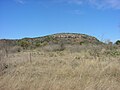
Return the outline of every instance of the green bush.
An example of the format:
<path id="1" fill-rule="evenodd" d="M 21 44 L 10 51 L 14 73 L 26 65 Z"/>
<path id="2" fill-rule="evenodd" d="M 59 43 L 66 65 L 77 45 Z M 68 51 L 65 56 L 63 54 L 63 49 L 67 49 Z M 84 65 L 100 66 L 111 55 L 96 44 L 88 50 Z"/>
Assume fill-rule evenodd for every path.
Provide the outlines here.
<path id="1" fill-rule="evenodd" d="M 19 42 L 18 40 L 18 45 L 22 47 L 24 48 L 22 49 L 26 49 L 30 46 L 30 42 L 26 40 L 20 40 Z"/>
<path id="2" fill-rule="evenodd" d="M 41 42 L 39 41 L 38 40 L 35 44 L 36 47 L 40 47 L 41 46 Z"/>
<path id="3" fill-rule="evenodd" d="M 84 43 L 85 42 L 80 42 L 80 45 L 83 45 Z"/>
<path id="4" fill-rule="evenodd" d="M 117 45 L 120 45 L 120 40 L 118 40 L 114 43 Z"/>

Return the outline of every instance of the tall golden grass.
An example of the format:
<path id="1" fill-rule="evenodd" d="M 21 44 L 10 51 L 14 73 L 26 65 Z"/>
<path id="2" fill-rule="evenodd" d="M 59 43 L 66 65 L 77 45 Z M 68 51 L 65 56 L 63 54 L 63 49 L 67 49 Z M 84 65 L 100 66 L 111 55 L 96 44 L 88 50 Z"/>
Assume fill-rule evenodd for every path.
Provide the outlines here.
<path id="1" fill-rule="evenodd" d="M 105 48 L 100 47 L 99 49 L 96 45 L 95 47 L 91 47 L 84 49 L 79 49 L 81 48 L 76 49 L 79 51 L 75 52 L 76 48 L 75 47 L 69 50 L 67 49 L 63 51 L 50 51 L 36 50 L 32 50 L 16 53 L 10 53 L 8 57 L 2 58 L 5 60 L 5 64 L 8 65 L 8 66 L 0 76 L 0 90 L 120 90 L 120 56 L 119 54 L 115 54 L 113 53 L 119 49 L 112 50 L 108 50 Z M 107 53 L 107 52 L 111 52 L 111 53 Z"/>

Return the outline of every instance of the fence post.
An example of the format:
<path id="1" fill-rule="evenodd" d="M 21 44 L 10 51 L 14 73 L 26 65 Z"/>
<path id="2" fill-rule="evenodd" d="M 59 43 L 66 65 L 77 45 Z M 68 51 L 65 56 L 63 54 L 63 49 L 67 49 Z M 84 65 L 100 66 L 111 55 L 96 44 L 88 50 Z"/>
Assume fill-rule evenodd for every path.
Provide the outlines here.
<path id="1" fill-rule="evenodd" d="M 32 55 L 31 51 L 29 55 L 30 63 L 32 62 Z"/>

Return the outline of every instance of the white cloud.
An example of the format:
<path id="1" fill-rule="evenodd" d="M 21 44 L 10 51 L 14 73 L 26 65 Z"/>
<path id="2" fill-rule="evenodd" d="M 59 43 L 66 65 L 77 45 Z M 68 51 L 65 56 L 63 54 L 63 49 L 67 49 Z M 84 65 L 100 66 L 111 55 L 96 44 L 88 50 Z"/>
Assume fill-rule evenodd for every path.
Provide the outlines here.
<path id="1" fill-rule="evenodd" d="M 120 0 L 89 0 L 89 3 L 92 5 L 97 7 L 98 8 L 107 8 L 120 9 Z"/>
<path id="2" fill-rule="evenodd" d="M 103 8 L 107 8 L 120 9 L 120 0 L 14 0 L 17 2 L 21 4 L 25 4 L 25 2 L 33 1 L 36 2 L 42 2 L 40 3 L 44 2 L 42 3 L 48 3 L 46 2 L 57 4 L 58 3 L 62 3 L 73 4 L 80 5 L 84 4 L 91 5 L 95 7 L 100 9 Z"/>
<path id="3" fill-rule="evenodd" d="M 25 4 L 25 1 L 23 0 L 15 0 L 17 3 L 21 4 Z"/>
<path id="4" fill-rule="evenodd" d="M 65 1 L 69 3 L 79 4 L 80 5 L 84 3 L 86 3 L 86 4 L 94 6 L 100 9 L 103 8 L 107 8 L 120 9 L 120 0 L 64 0 Z M 63 1 L 63 0 L 62 0 L 62 1 Z"/>
<path id="5" fill-rule="evenodd" d="M 120 9 L 120 0 L 105 0 L 107 5 L 112 8 Z"/>
<path id="6" fill-rule="evenodd" d="M 120 0 L 65 0 L 68 2 L 75 3 L 73 4 L 78 4 L 87 3 L 88 5 L 92 5 L 97 7 L 98 8 L 109 8 L 120 9 Z"/>

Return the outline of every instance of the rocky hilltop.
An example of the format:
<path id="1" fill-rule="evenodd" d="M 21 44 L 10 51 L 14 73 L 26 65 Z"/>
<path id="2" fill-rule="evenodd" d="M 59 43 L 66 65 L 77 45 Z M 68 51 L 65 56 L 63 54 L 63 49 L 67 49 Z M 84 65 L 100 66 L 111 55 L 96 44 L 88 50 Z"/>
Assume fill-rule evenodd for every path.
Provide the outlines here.
<path id="1" fill-rule="evenodd" d="M 70 43 L 89 43 L 98 44 L 101 42 L 99 40 L 94 37 L 84 34 L 72 33 L 61 33 L 57 34 L 53 34 L 52 37 L 62 39 L 67 41 L 65 42 L 69 42 L 70 40 Z"/>

